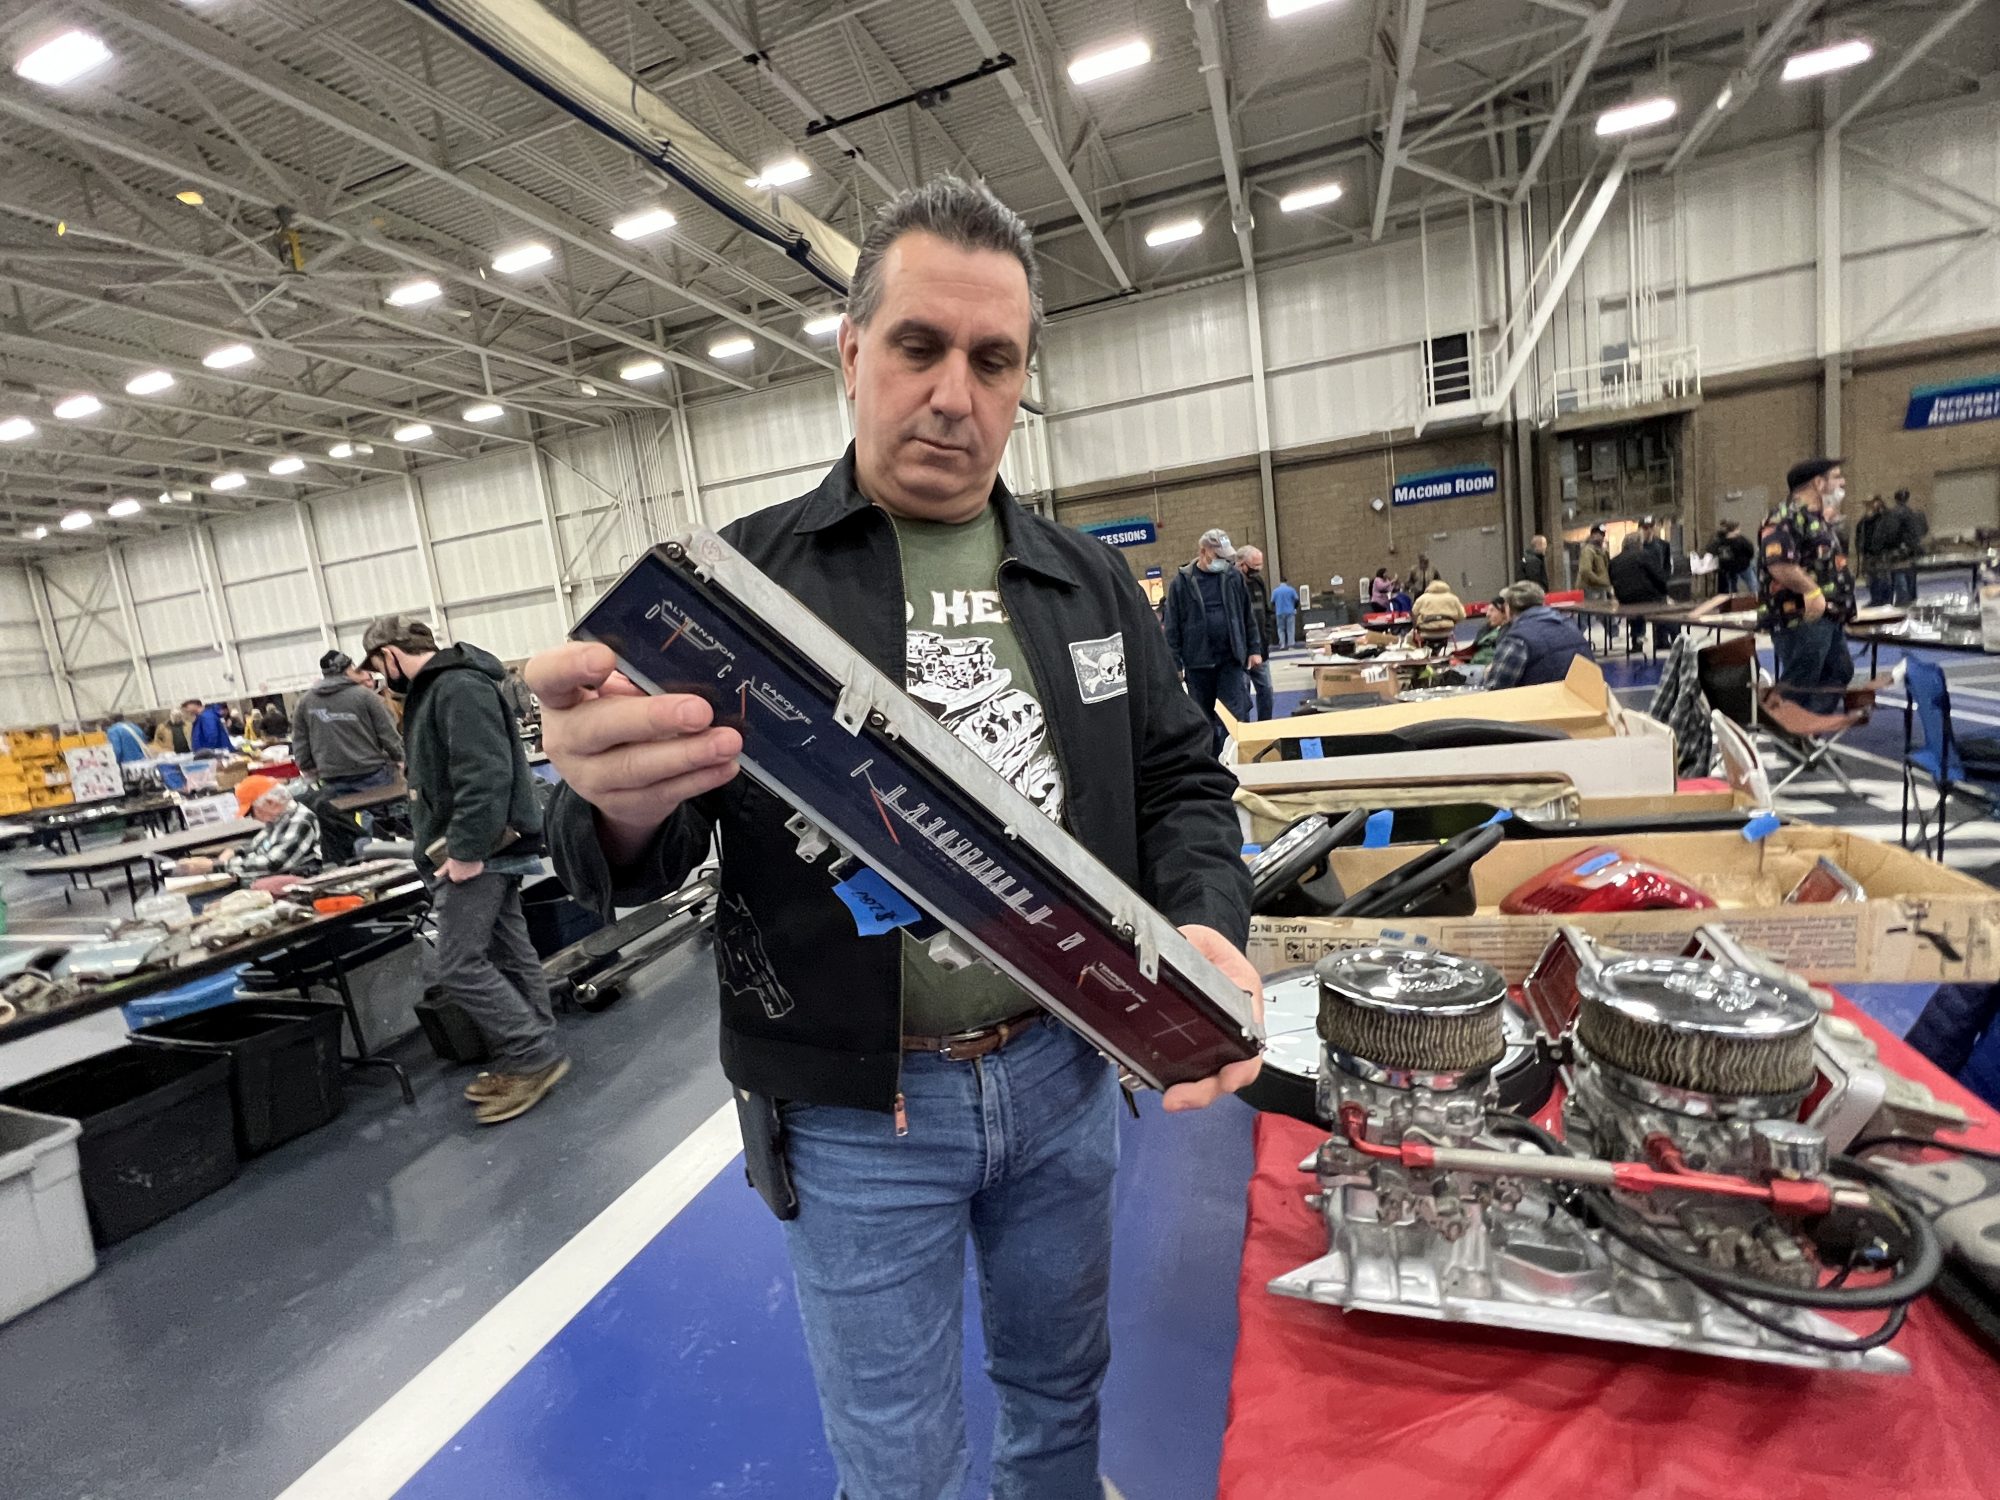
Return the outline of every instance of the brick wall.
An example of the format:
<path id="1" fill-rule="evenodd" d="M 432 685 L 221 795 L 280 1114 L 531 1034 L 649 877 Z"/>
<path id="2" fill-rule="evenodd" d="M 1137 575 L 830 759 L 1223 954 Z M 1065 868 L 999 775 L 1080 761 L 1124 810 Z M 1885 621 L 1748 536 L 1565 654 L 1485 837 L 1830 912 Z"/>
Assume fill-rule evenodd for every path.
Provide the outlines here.
<path id="1" fill-rule="evenodd" d="M 1723 515 L 1736 518 L 1751 533 L 1781 496 L 1784 472 L 1794 463 L 1817 452 L 1820 439 L 1820 389 L 1817 375 L 1805 374 L 1777 382 L 1710 394 L 1689 417 L 1682 452 L 1689 469 L 1695 505 L 1689 528 L 1691 544 L 1704 545 Z"/>
<path id="2" fill-rule="evenodd" d="M 1154 520 L 1160 540 L 1151 545 L 1119 549 L 1138 578 L 1151 566 L 1160 566 L 1167 577 L 1194 557 L 1199 536 L 1211 527 L 1222 526 L 1236 546 L 1265 545 L 1259 474 L 1254 466 L 1201 477 L 1127 487 L 1078 499 L 1056 498 L 1056 517 L 1061 524 L 1078 527 L 1136 517 Z"/>
<path id="3" fill-rule="evenodd" d="M 1902 425 L 1911 387 L 2000 373 L 2000 338 L 1989 345 L 1951 353 L 1871 365 L 1861 362 L 1844 390 L 1842 414 L 1844 452 L 1851 461 L 1848 470 L 1850 492 L 1861 500 L 1877 492 L 1887 497 L 1899 488 L 1909 488 L 1915 504 L 1928 510 L 1935 476 L 1948 471 L 2000 466 L 2000 420 L 1929 430 L 1905 431 Z"/>

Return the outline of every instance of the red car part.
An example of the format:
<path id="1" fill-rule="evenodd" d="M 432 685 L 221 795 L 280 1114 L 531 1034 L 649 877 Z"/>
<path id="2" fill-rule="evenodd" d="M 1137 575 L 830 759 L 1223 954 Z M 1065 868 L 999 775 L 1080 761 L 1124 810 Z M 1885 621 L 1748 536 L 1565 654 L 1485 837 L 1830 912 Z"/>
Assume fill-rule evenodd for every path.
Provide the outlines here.
<path id="1" fill-rule="evenodd" d="M 1508 895 L 1499 905 L 1502 913 L 1558 915 L 1674 909 L 1713 909 L 1717 903 L 1680 877 L 1651 864 L 1632 859 L 1607 846 L 1594 846 L 1531 878 Z"/>

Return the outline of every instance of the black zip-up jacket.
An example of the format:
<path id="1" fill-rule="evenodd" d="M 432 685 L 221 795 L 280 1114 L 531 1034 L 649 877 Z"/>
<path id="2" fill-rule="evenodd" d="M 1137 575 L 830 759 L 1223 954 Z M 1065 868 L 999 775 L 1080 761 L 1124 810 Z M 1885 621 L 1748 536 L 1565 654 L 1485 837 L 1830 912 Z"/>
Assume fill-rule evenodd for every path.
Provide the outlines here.
<path id="1" fill-rule="evenodd" d="M 1163 626 L 1176 672 L 1182 669 L 1191 657 L 1196 659 L 1212 654 L 1207 638 L 1207 617 L 1198 579 L 1198 559 L 1184 566 L 1169 583 L 1164 603 Z M 1227 565 L 1220 571 L 1223 610 L 1233 661 L 1203 665 L 1246 667 L 1250 655 L 1265 656 L 1261 624 L 1252 606 L 1248 588 L 1240 569 Z"/>
<path id="2" fill-rule="evenodd" d="M 477 646 L 461 643 L 437 651 L 413 677 L 404 705 L 407 769 L 416 863 L 428 875 L 442 861 L 429 855 L 429 846 L 443 838 L 445 857 L 480 862 L 500 855 L 525 856 L 543 852 L 542 814 L 534 778 L 500 688 L 506 671 L 497 658 Z"/>
<path id="3" fill-rule="evenodd" d="M 1026 512 L 997 481 L 992 495 L 1005 545 L 996 587 L 1029 661 L 1065 786 L 1065 828 L 1176 925 L 1205 924 L 1240 945 L 1247 934 L 1249 890 L 1230 776 L 1211 754 L 1211 728 L 1183 691 L 1150 607 L 1118 554 L 1104 544 Z M 861 937 L 820 866 L 799 859 L 787 805 L 743 776 L 677 809 L 633 867 L 611 870 L 598 840 L 592 808 L 565 785 L 550 808 L 547 834 L 558 875 L 575 898 L 604 912 L 657 898 L 679 886 L 720 836 L 722 889 L 715 932 L 722 1007 L 721 1060 L 732 1084 L 772 1098 L 887 1111 L 893 1107 L 900 1070 L 902 936 Z M 851 449 L 814 492 L 730 523 L 722 536 L 894 680 L 904 679 L 907 648 L 900 554 L 891 518 L 857 491 Z M 1125 681 L 1107 678 L 1101 664 L 1122 636 Z"/>

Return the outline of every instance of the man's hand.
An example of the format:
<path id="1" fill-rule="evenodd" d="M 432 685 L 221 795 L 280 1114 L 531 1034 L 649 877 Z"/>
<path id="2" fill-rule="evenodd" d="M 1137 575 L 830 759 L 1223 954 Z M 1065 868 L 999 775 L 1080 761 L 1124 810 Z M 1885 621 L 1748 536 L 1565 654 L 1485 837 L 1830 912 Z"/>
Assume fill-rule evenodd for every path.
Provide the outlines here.
<path id="1" fill-rule="evenodd" d="M 595 809 L 605 853 L 614 867 L 630 863 L 680 804 L 728 782 L 736 775 L 742 742 L 737 730 L 713 726 L 713 713 L 704 699 L 691 695 L 647 696 L 616 670 L 614 653 L 599 643 L 571 643 L 534 656 L 523 673 L 542 706 L 543 747 L 567 784 Z"/>
<path id="2" fill-rule="evenodd" d="M 1247 665 L 1247 669 L 1253 671 L 1259 667 L 1263 661 L 1263 657 L 1256 655 L 1252 655 L 1248 658 Z"/>
<path id="3" fill-rule="evenodd" d="M 212 872 L 216 862 L 209 857 L 194 856 L 177 861 L 172 869 L 174 874 L 184 876 L 204 875 Z"/>
<path id="4" fill-rule="evenodd" d="M 438 872 L 445 879 L 454 884 L 469 881 L 476 878 L 483 873 L 485 866 L 484 861 L 466 861 L 448 857 L 439 868 Z"/>
<path id="5" fill-rule="evenodd" d="M 1253 1013 L 1261 1024 L 1265 1003 L 1261 979 L 1244 955 L 1220 933 L 1203 925 L 1187 925 L 1178 930 L 1233 983 L 1250 994 Z M 1262 1056 L 1227 1065 L 1213 1078 L 1171 1086 L 1165 1093 L 1163 1103 L 1168 1112 L 1204 1109 L 1225 1094 L 1235 1093 L 1255 1080 L 1262 1068 Z"/>
<path id="6" fill-rule="evenodd" d="M 1816 589 L 1806 593 L 1803 597 L 1804 618 L 1808 621 L 1817 621 L 1824 617 L 1827 605 L 1824 593 Z"/>

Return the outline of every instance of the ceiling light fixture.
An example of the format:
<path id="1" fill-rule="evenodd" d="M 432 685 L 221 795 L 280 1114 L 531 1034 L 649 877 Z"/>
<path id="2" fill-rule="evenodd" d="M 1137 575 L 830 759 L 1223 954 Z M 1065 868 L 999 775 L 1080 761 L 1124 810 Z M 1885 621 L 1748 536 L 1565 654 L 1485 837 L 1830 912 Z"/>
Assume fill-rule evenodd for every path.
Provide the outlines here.
<path id="1" fill-rule="evenodd" d="M 35 424 L 26 417 L 14 416 L 0 421 L 0 442 L 15 442 L 34 435 L 37 430 Z"/>
<path id="2" fill-rule="evenodd" d="M 54 415 L 61 420 L 78 420 L 103 411 L 102 402 L 94 394 L 80 393 L 68 397 L 56 403 L 52 409 Z"/>
<path id="3" fill-rule="evenodd" d="M 1855 38 L 1794 54 L 1786 59 L 1782 72 L 1782 79 L 1787 82 L 1807 79 L 1847 69 L 1868 61 L 1873 55 L 1873 45 L 1866 40 Z"/>
<path id="4" fill-rule="evenodd" d="M 191 503 L 194 498 L 194 493 L 191 489 L 183 488 L 175 488 L 167 493 L 173 503 Z"/>
<path id="5" fill-rule="evenodd" d="M 676 216 L 669 210 L 657 207 L 633 214 L 614 223 L 610 232 L 618 239 L 629 241 L 644 238 L 674 227 L 677 222 Z"/>
<path id="6" fill-rule="evenodd" d="M 1677 111 L 1677 102 L 1670 98 L 1660 97 L 1639 101 L 1605 111 L 1598 116 L 1595 125 L 1595 134 L 1600 137 L 1626 133 L 1661 123 L 1673 117 Z"/>
<path id="7" fill-rule="evenodd" d="M 133 497 L 124 497 L 116 501 L 108 508 L 107 515 L 112 518 L 123 518 L 139 514 L 143 508 L 142 501 Z"/>
<path id="8" fill-rule="evenodd" d="M 619 368 L 619 378 L 628 382 L 637 382 L 652 379 L 664 373 L 665 367 L 664 362 L 656 358 L 647 357 L 628 362 Z"/>
<path id="9" fill-rule="evenodd" d="M 92 526 L 94 518 L 87 512 L 79 510 L 64 515 L 59 522 L 60 528 L 65 531 L 79 531 Z"/>
<path id="10" fill-rule="evenodd" d="M 303 459 L 295 456 L 285 456 L 272 461 L 267 468 L 271 475 L 281 477 L 301 472 L 306 466 Z"/>
<path id="11" fill-rule="evenodd" d="M 1339 182 L 1329 182 L 1291 191 L 1280 198 L 1280 211 L 1287 213 L 1302 211 L 1334 202 L 1342 196 L 1343 188 Z"/>
<path id="12" fill-rule="evenodd" d="M 589 381 L 578 381 L 578 394 L 585 398 L 595 398 L 598 394 L 598 388 Z"/>
<path id="13" fill-rule="evenodd" d="M 355 451 L 352 443 L 345 441 L 338 441 L 329 445 L 327 452 L 329 457 L 336 460 L 343 460 L 352 457 Z"/>
<path id="14" fill-rule="evenodd" d="M 793 156 L 770 163 L 761 170 L 758 176 L 747 181 L 748 186 L 759 189 L 777 189 L 803 180 L 811 176 L 811 167 L 802 157 Z"/>
<path id="15" fill-rule="evenodd" d="M 243 487 L 246 482 L 246 476 L 238 471 L 228 471 L 214 475 L 210 482 L 210 489 L 226 492 Z"/>
<path id="16" fill-rule="evenodd" d="M 413 444 L 430 438 L 433 434 L 433 428 L 428 424 L 421 422 L 414 422 L 397 427 L 392 434 L 394 441 L 400 444 Z"/>
<path id="17" fill-rule="evenodd" d="M 156 497 L 155 503 L 159 505 L 170 505 L 173 501 L 173 495 L 167 491 L 162 491 Z"/>
<path id="18" fill-rule="evenodd" d="M 218 370 L 236 367 L 253 361 L 255 357 L 254 350 L 246 344 L 238 343 L 218 347 L 203 357 L 202 363 L 206 368 Z"/>
<path id="19" fill-rule="evenodd" d="M 1150 44 L 1143 39 L 1132 39 L 1080 55 L 1069 63 L 1067 73 L 1072 83 L 1080 86 L 1145 65 L 1152 59 Z"/>
<path id="20" fill-rule="evenodd" d="M 504 407 L 495 403 L 479 403 L 465 407 L 461 414 L 463 420 L 474 423 L 482 423 L 496 420 L 504 415 Z"/>
<path id="21" fill-rule="evenodd" d="M 733 337 L 720 340 L 710 345 L 707 352 L 710 358 L 720 360 L 734 359 L 752 353 L 755 347 L 754 339 L 747 337 Z"/>
<path id="22" fill-rule="evenodd" d="M 112 55 L 108 47 L 95 35 L 81 30 L 72 30 L 61 34 L 18 58 L 13 67 L 15 73 L 27 81 L 51 87 L 65 86 L 110 60 Z"/>
<path id="23" fill-rule="evenodd" d="M 421 279 L 397 286 L 387 293 L 384 299 L 388 305 L 400 307 L 414 306 L 438 299 L 442 294 L 440 286 L 433 280 Z"/>
<path id="24" fill-rule="evenodd" d="M 48 527 L 39 525 L 25 529 L 20 533 L 23 539 L 35 541 L 46 539 L 48 532 Z"/>
<path id="25" fill-rule="evenodd" d="M 1147 246 L 1157 248 L 1198 237 L 1203 231 L 1202 221 L 1197 218 L 1189 218 L 1160 225 L 1148 231 L 1145 238 Z"/>
<path id="26" fill-rule="evenodd" d="M 553 259 L 554 252 L 546 245 L 536 242 L 512 247 L 495 255 L 490 264 L 492 269 L 503 274 L 515 274 L 543 264 Z"/>
<path id="27" fill-rule="evenodd" d="M 820 337 L 835 333 L 838 329 L 842 319 L 842 314 L 835 312 L 812 319 L 803 324 L 803 331 L 807 336 Z"/>
<path id="28" fill-rule="evenodd" d="M 202 206 L 205 202 L 205 196 L 198 190 L 190 188 L 181 190 L 174 195 L 177 201 L 187 206 Z"/>
<path id="29" fill-rule="evenodd" d="M 154 370 L 135 376 L 125 384 L 126 393 L 136 396 L 146 396 L 158 394 L 174 386 L 176 382 L 172 374 L 163 370 Z"/>
<path id="30" fill-rule="evenodd" d="M 1332 0 L 1267 0 L 1267 12 L 1273 19 L 1282 19 L 1303 12 L 1319 8 Z"/>

